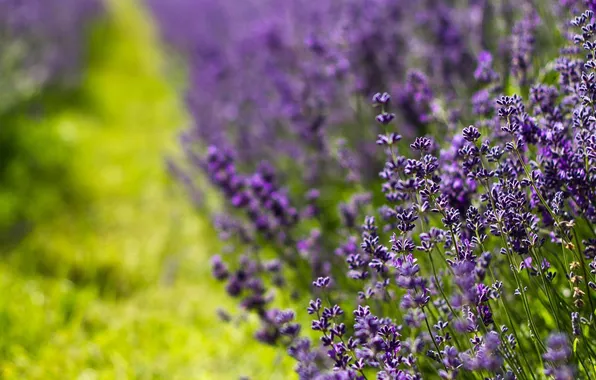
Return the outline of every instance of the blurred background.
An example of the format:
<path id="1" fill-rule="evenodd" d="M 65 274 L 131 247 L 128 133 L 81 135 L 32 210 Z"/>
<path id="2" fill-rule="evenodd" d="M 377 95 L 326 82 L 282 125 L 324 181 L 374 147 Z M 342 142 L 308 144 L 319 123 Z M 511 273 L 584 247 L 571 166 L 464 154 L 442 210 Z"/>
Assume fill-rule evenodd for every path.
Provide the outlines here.
<path id="1" fill-rule="evenodd" d="M 207 259 L 217 247 L 209 221 L 198 213 L 166 168 L 166 158 L 177 155 L 177 135 L 190 121 L 182 97 L 186 74 L 183 66 L 162 43 L 147 5 L 138 0 L 27 0 L 0 0 L 0 31 L 3 41 L 0 63 L 0 379 L 233 379 L 246 375 L 257 379 L 291 378 L 292 362 L 284 354 L 252 340 L 253 322 L 240 325 L 218 323 L 217 308 L 231 306 L 222 286 L 212 280 Z"/>

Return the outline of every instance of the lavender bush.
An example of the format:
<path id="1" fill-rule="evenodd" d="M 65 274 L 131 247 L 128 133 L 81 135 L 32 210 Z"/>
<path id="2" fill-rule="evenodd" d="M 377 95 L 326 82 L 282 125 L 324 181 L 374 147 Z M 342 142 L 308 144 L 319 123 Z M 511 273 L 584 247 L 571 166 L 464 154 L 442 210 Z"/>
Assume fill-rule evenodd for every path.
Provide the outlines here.
<path id="1" fill-rule="evenodd" d="M 171 167 L 196 196 L 193 168 L 205 173 L 228 206 L 214 220 L 222 238 L 230 244 L 212 261 L 214 277 L 226 282 L 227 293 L 240 299 L 241 307 L 258 315 L 262 324 L 255 337 L 265 343 L 285 345 L 298 362 L 297 371 L 302 379 L 417 379 L 421 378 L 560 379 L 595 378 L 594 301 L 596 266 L 596 203 L 594 164 L 596 144 L 595 25 L 592 11 L 580 12 L 589 2 L 521 2 L 379 1 L 353 1 L 292 8 L 269 15 L 266 5 L 253 11 L 261 17 L 246 36 L 225 32 L 225 46 L 180 38 L 161 20 L 172 41 L 187 51 L 192 77 L 187 100 L 196 124 L 181 138 L 191 168 Z M 275 308 L 274 293 L 292 295 L 298 302 L 311 293 L 307 313 L 312 316 L 311 332 L 305 332 L 294 312 Z M 362 99 L 371 99 L 377 111 L 376 126 L 368 122 L 374 118 Z M 377 88 L 388 92 L 371 94 Z"/>
<path id="2" fill-rule="evenodd" d="M 464 5 L 449 1 L 428 1 L 416 2 L 379 0 L 371 1 L 353 0 L 341 2 L 325 0 L 316 2 L 296 0 L 273 5 L 266 1 L 243 2 L 241 6 L 231 1 L 216 2 L 201 0 L 148 0 L 168 41 L 173 42 L 188 59 L 190 82 L 186 100 L 196 123 L 185 135 L 183 142 L 187 151 L 199 149 L 203 156 L 209 144 L 231 151 L 243 170 L 254 170 L 262 159 L 277 163 L 278 169 L 295 168 L 305 184 L 318 187 L 331 176 L 343 182 L 347 176 L 355 182 L 374 179 L 374 164 L 381 165 L 367 136 L 375 136 L 357 125 L 369 116 L 363 98 L 368 99 L 379 87 L 388 87 L 400 94 L 401 110 L 397 115 L 402 122 L 402 134 L 412 137 L 416 131 L 428 127 L 434 91 L 441 91 L 449 101 L 473 80 L 469 74 L 474 66 L 474 55 L 492 38 L 482 32 L 483 19 L 488 19 L 503 11 L 483 1 L 466 1 Z M 196 18 L 194 23 L 183 22 L 189 14 Z M 412 66 L 425 70 L 409 70 Z"/>
<path id="3" fill-rule="evenodd" d="M 303 261 L 301 256 L 308 256 L 308 268 L 299 277 L 327 274 L 337 258 L 332 252 L 346 234 L 343 229 L 358 231 L 356 220 L 359 210 L 371 200 L 364 187 L 377 181 L 377 174 L 384 161 L 375 153 L 375 130 L 361 127 L 372 115 L 366 104 L 374 89 L 387 85 L 399 94 L 401 133 L 407 137 L 431 128 L 435 117 L 448 118 L 462 117 L 457 107 L 451 109 L 446 105 L 457 102 L 456 94 L 476 82 L 468 73 L 474 69 L 475 53 L 491 38 L 482 31 L 482 19 L 504 12 L 481 0 L 457 4 L 447 1 L 424 1 L 413 7 L 411 2 L 377 0 L 372 4 L 366 1 L 328 2 L 288 1 L 274 7 L 266 2 L 243 3 L 182 0 L 175 1 L 148 0 L 167 38 L 182 52 L 189 62 L 190 80 L 187 102 L 196 124 L 182 135 L 182 144 L 190 165 L 172 164 L 172 169 L 190 189 L 196 200 L 202 193 L 194 180 L 197 169 L 208 176 L 232 207 L 231 212 L 217 216 L 216 222 L 225 235 L 240 237 L 240 246 L 259 251 L 270 244 L 284 262 Z M 188 14 L 199 15 L 199 21 L 188 26 L 182 21 Z M 338 238 L 320 240 L 316 237 L 335 233 Z M 414 64 L 427 71 L 407 69 Z M 322 244 L 318 255 L 311 250 Z M 446 95 L 439 100 L 435 92 Z"/>
<path id="4" fill-rule="evenodd" d="M 558 83 L 543 83 L 540 77 L 532 79 L 527 69 L 532 46 L 530 35 L 538 20 L 525 17 L 514 27 L 513 41 L 519 52 L 513 50 L 511 72 L 519 85 L 530 90 L 526 100 L 518 95 L 499 95 L 478 113 L 478 120 L 451 137 L 451 150 L 440 150 L 431 138 L 416 138 L 407 155 L 400 155 L 391 142 L 383 141 L 389 156 L 381 176 L 388 203 L 380 212 L 381 224 L 370 215 L 363 224 L 360 249 L 346 256 L 349 277 L 362 282 L 363 290 L 345 314 L 339 303 L 346 290 L 332 284 L 328 276 L 314 282 L 319 297 L 310 302 L 307 312 L 315 317 L 311 328 L 320 333 L 325 354 L 333 364 L 333 375 L 324 375 L 307 340 L 297 339 L 289 352 L 299 360 L 298 372 L 302 378 L 366 378 L 369 373 L 380 379 L 405 379 L 435 376 L 442 378 L 551 378 L 560 379 L 593 378 L 596 374 L 594 364 L 593 330 L 594 299 L 594 198 L 593 189 L 594 113 L 591 83 L 594 79 L 594 13 L 587 11 L 571 21 L 576 33 L 571 37 L 575 45 L 563 49 L 551 69 L 557 73 Z M 374 95 L 373 102 L 380 110 L 377 120 L 386 132 L 393 121 L 388 93 Z M 490 83 L 500 77 L 491 71 L 489 53 L 481 54 L 476 77 Z M 466 176 L 468 193 L 466 198 L 441 185 L 460 173 Z"/>
<path id="5" fill-rule="evenodd" d="M 366 1 L 289 1 L 275 7 L 266 2 L 237 3 L 182 0 L 176 1 L 148 0 L 167 38 L 189 61 L 190 84 L 186 101 L 196 124 L 182 135 L 182 144 L 190 165 L 171 164 L 172 169 L 188 187 L 196 200 L 204 194 L 194 181 L 197 169 L 206 175 L 227 201 L 226 211 L 215 215 L 215 224 L 228 244 L 224 260 L 218 255 L 213 260 L 218 278 L 227 278 L 228 271 L 222 261 L 238 260 L 234 265 L 241 269 L 230 277 L 228 287 L 230 295 L 242 297 L 244 308 L 257 311 L 264 323 L 259 339 L 275 344 L 280 334 L 265 311 L 272 298 L 265 290 L 270 284 L 279 287 L 289 283 L 295 297 L 309 290 L 310 279 L 331 273 L 344 260 L 333 251 L 355 248 L 359 214 L 373 200 L 365 186 L 377 182 L 377 174 L 384 162 L 375 152 L 375 131 L 360 125 L 372 116 L 366 101 L 375 89 L 386 84 L 398 93 L 402 112 L 397 115 L 403 124 L 401 133 L 408 137 L 431 127 L 435 109 L 446 109 L 442 102 L 456 102 L 455 95 L 475 80 L 466 73 L 474 68 L 474 52 L 483 45 L 482 19 L 500 11 L 483 2 L 473 1 L 465 6 L 446 1 L 424 1 L 413 7 L 411 2 L 375 1 L 374 5 Z M 200 18 L 190 25 L 181 21 L 190 13 Z M 413 65 L 426 65 L 427 73 L 407 68 Z M 435 112 L 447 118 L 457 117 L 458 112 Z M 446 95 L 440 101 L 433 95 L 437 90 Z"/>

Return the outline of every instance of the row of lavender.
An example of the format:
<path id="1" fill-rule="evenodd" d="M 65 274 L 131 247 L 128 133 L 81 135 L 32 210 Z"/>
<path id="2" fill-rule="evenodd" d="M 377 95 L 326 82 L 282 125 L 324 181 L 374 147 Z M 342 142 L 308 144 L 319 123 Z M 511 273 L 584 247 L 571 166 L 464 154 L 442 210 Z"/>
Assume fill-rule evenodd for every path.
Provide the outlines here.
<path id="1" fill-rule="evenodd" d="M 581 1 L 539 2 L 351 0 L 340 2 L 284 2 L 282 7 L 258 1 L 239 8 L 235 3 L 180 0 L 176 3 L 150 0 L 167 38 L 187 54 L 191 78 L 186 99 L 196 124 L 181 136 L 188 163 L 171 167 L 198 200 L 197 174 L 204 173 L 227 203 L 213 219 L 226 245 L 224 252 L 213 257 L 213 275 L 225 282 L 228 293 L 240 300 L 242 308 L 257 315 L 263 325 L 255 337 L 265 343 L 286 346 L 302 379 L 409 379 L 426 378 L 557 379 L 596 378 L 594 299 L 596 288 L 596 175 L 593 168 L 596 157 L 596 43 L 594 17 Z M 277 305 L 289 296 L 299 303 L 312 298 L 307 308 L 280 310 Z M 177 21 L 182 14 L 203 15 L 189 27 Z M 310 333 L 299 322 L 305 309 L 312 318 Z"/>
<path id="2" fill-rule="evenodd" d="M 91 23 L 102 12 L 102 0 L 58 0 L 54 1 L 40 0 L 0 0 L 0 37 L 2 44 L 0 75 L 0 83 L 2 90 L 0 110 L 5 109 L 24 99 L 37 94 L 46 87 L 63 87 L 67 85 L 75 85 L 80 77 L 81 64 L 84 58 L 87 32 Z"/>

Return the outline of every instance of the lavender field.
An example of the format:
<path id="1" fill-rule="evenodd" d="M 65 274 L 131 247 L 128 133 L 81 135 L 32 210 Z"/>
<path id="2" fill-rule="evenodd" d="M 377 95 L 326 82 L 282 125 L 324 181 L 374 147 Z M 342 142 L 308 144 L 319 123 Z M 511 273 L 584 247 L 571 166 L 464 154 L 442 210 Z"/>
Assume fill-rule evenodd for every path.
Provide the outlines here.
<path id="1" fill-rule="evenodd" d="M 16 2 L 0 0 L 0 25 L 5 47 L 2 57 L 0 121 L 0 377 L 10 379 L 400 379 L 596 379 L 596 15 L 596 3 L 590 0 L 318 0 L 69 0 Z"/>

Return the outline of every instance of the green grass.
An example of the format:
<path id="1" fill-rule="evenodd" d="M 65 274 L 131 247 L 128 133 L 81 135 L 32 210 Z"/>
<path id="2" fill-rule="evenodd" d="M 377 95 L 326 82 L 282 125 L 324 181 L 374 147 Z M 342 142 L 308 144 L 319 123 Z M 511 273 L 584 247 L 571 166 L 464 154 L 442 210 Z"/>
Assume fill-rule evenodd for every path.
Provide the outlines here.
<path id="1" fill-rule="evenodd" d="M 89 62 L 82 89 L 67 95 L 63 102 L 40 117 L 25 115 L 18 117 L 18 123 L 33 132 L 22 139 L 25 151 L 32 154 L 39 150 L 58 163 L 49 183 L 55 178 L 58 189 L 35 188 L 35 183 L 27 183 L 27 215 L 34 219 L 25 238 L 5 252 L 0 268 L 0 375 L 4 379 L 233 379 L 245 374 L 259 379 L 290 378 L 292 362 L 277 350 L 256 344 L 250 336 L 254 320 L 239 327 L 220 323 L 216 317 L 217 306 L 234 309 L 234 303 L 225 296 L 222 286 L 214 282 L 209 275 L 208 257 L 217 248 L 209 224 L 196 214 L 184 193 L 167 174 L 163 157 L 176 151 L 176 132 L 189 121 L 181 103 L 179 80 L 173 75 L 165 75 L 166 62 L 146 13 L 128 1 L 112 0 L 107 22 L 97 27 L 93 34 Z M 12 177 L 31 182 L 23 160 L 17 160 L 7 169 Z M 7 206 L 14 205 L 21 194 L 6 193 L 0 198 Z M 42 101 L 53 106 L 51 99 Z"/>

